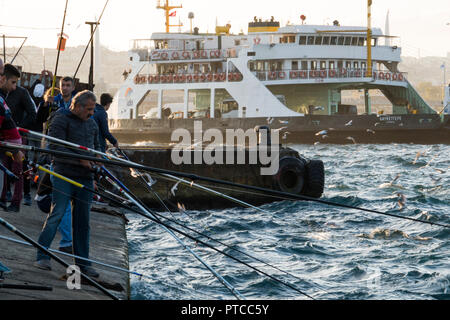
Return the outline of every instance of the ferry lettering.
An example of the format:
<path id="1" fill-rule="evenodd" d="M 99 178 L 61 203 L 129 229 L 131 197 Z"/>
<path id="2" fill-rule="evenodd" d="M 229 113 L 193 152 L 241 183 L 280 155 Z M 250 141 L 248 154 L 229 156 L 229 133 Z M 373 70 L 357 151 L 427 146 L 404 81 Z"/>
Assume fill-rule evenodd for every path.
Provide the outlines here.
<path id="1" fill-rule="evenodd" d="M 190 303 L 187 307 L 183 307 L 181 313 L 183 315 L 208 315 L 211 319 L 214 315 L 216 307 L 199 307 L 191 306 L 191 304 Z"/>

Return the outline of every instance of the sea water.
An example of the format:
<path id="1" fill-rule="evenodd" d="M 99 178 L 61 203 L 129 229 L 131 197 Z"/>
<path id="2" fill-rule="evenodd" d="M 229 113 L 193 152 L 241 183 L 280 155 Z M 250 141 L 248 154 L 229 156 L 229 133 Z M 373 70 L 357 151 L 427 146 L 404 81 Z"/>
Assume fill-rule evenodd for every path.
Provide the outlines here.
<path id="1" fill-rule="evenodd" d="M 290 273 L 288 275 L 216 243 L 209 242 L 218 248 L 294 286 L 317 299 L 450 299 L 450 229 L 385 216 L 311 202 L 280 200 L 262 207 L 267 213 L 245 208 L 165 214 L 169 217 Z M 291 146 L 307 158 L 323 160 L 326 170 L 326 184 L 323 199 L 332 202 L 365 208 L 428 221 L 450 224 L 450 146 L 395 145 L 349 145 L 345 146 L 323 145 L 310 146 L 300 145 Z M 138 216 L 131 216 L 127 231 L 129 240 L 130 268 L 145 275 L 145 279 L 131 276 L 132 299 L 183 300 L 235 299 L 233 295 L 206 268 L 159 226 Z M 189 246 L 247 299 L 307 299 L 299 293 L 221 254 L 180 236 Z"/>

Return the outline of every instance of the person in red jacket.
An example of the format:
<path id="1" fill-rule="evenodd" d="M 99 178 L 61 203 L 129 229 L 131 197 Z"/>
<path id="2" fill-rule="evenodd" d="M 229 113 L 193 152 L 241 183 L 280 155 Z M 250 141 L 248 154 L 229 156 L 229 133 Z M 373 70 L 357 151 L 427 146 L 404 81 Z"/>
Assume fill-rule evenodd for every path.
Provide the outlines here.
<path id="1" fill-rule="evenodd" d="M 7 105 L 5 93 L 14 88 L 20 75 L 19 71 L 11 65 L 7 65 L 3 66 L 3 61 L 0 68 L 0 140 L 3 141 L 18 144 L 22 144 L 22 140 L 16 125 L 12 117 L 11 111 Z M 15 184 L 14 193 L 10 207 L 7 207 L 6 200 L 5 177 L 3 179 L 3 184 L 0 201 L 0 207 L 7 211 L 15 212 L 19 212 L 22 199 L 23 185 L 23 179 L 21 179 L 24 154 L 20 151 L 15 151 L 12 159 L 7 157 L 2 151 L 0 155 L 3 159 L 4 165 L 12 171 L 19 179 Z"/>

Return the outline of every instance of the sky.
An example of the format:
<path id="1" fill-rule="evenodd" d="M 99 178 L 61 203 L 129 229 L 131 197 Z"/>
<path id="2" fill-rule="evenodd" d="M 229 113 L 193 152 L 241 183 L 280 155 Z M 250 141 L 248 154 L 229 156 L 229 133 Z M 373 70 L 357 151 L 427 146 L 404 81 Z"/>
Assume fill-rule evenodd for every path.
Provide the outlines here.
<path id="1" fill-rule="evenodd" d="M 267 19 L 273 16 L 284 25 L 289 21 L 294 24 L 300 23 L 301 14 L 307 17 L 306 24 L 331 24 L 336 19 L 344 26 L 365 26 L 367 19 L 367 0 L 317 0 L 313 1 L 289 0 L 228 0 L 224 1 L 212 0 L 171 0 L 171 5 L 183 4 L 184 9 L 175 9 L 178 15 L 170 21 L 177 25 L 179 17 L 185 26 L 182 31 L 189 30 L 188 12 L 195 13 L 194 26 L 200 27 L 200 32 L 213 32 L 217 21 L 221 25 L 232 24 L 232 32 L 237 33 L 241 31 L 247 32 L 248 23 L 256 16 Z M 403 56 L 447 56 L 450 52 L 450 0 L 373 0 L 373 27 L 385 28 L 386 13 L 389 9 L 391 35 L 399 36 L 395 43 L 403 48 Z M 0 0 L 0 35 L 5 34 L 12 36 L 28 36 L 27 44 L 56 49 L 57 36 L 60 31 L 64 12 L 65 0 Z M 131 39 L 148 39 L 153 32 L 161 32 L 165 30 L 164 11 L 156 9 L 157 0 L 109 0 L 101 24 L 100 32 L 102 45 L 116 51 L 125 51 L 129 49 Z M 97 20 L 107 0 L 69 0 L 65 28 L 65 32 L 69 37 L 67 46 L 86 45 L 89 40 L 89 26 L 84 22 Z M 6 46 L 19 46 L 18 40 L 9 40 Z M 178 28 L 173 28 L 172 32 L 178 32 Z"/>

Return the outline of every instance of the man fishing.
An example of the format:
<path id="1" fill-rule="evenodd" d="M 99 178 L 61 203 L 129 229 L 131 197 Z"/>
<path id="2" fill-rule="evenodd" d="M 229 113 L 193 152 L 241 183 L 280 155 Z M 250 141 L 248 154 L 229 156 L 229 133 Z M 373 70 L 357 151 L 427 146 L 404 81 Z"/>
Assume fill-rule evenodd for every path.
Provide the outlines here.
<path id="1" fill-rule="evenodd" d="M 58 227 L 70 202 L 72 202 L 72 220 L 73 250 L 75 255 L 89 259 L 90 212 L 93 196 L 91 192 L 79 188 L 61 179 L 55 179 L 53 186 L 53 204 L 51 212 L 46 221 L 38 241 L 42 246 L 49 248 L 55 236 Z M 61 108 L 56 114 L 49 128 L 49 136 L 85 146 L 99 151 L 98 128 L 92 117 L 94 113 L 96 102 L 96 96 L 91 91 L 83 91 L 76 95 L 73 99 L 69 110 Z M 92 172 L 92 163 L 86 160 L 74 160 L 66 158 L 54 157 L 54 171 L 64 176 L 74 180 L 93 189 L 94 174 Z M 80 267 L 80 271 L 91 277 L 98 278 L 99 274 L 91 267 L 90 263 L 75 258 L 75 264 Z M 42 252 L 38 251 L 35 266 L 44 270 L 51 270 L 50 258 Z M 50 150 L 60 151 L 72 153 L 78 153 L 82 151 L 76 151 L 54 143 L 49 143 Z"/>

